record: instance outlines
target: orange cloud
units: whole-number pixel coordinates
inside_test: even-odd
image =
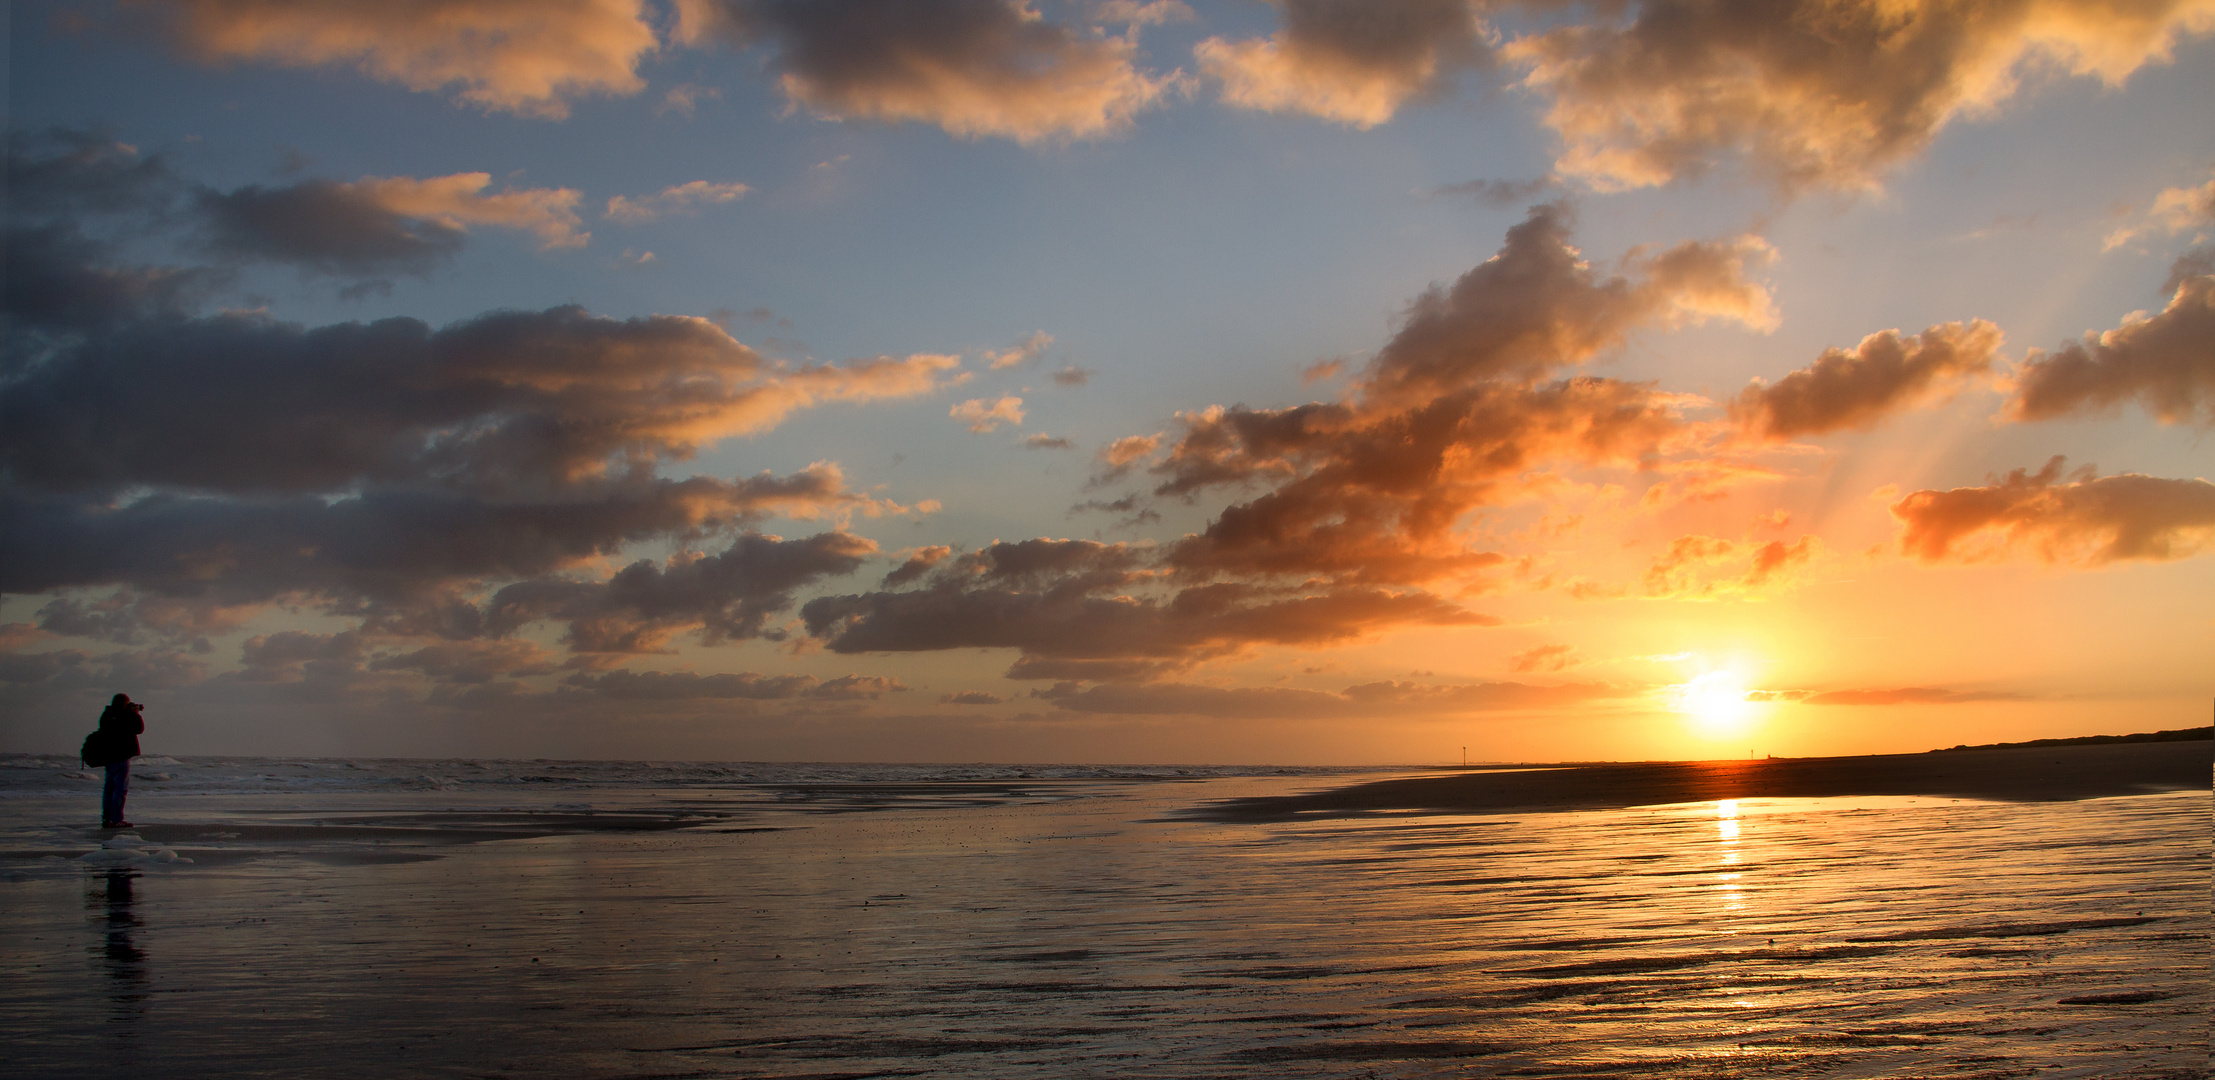
[[[1520,673],[1559,671],[1577,663],[1572,646],[1561,644],[1537,646],[1511,657],[1509,661],[1509,670]]]
[[[1760,326],[1769,316],[1766,292],[1742,276],[1759,247],[1741,242],[1682,245],[1656,256],[1626,260],[1644,279],[1600,276],[1569,246],[1566,210],[1544,205],[1511,231],[1501,252],[1445,289],[1435,287],[1411,304],[1400,328],[1355,381],[1348,402],[1266,410],[1218,408],[1179,416],[1185,430],[1154,472],[1163,478],[1155,493],[1187,497],[1210,486],[1272,481],[1264,495],[1226,509],[1205,531],[1175,544],[1170,563],[1190,575],[1322,576],[1379,584],[1416,584],[1500,565],[1504,556],[1470,549],[1455,529],[1464,514],[1509,495],[1524,473],[1560,459],[1582,464],[1646,465],[1688,435],[1677,411],[1683,400],[1645,386],[1589,377],[1552,379],[1560,369],[1587,362],[1640,325],[1721,316]]]
[[[971,399],[952,406],[948,416],[967,425],[972,433],[989,433],[1003,423],[1020,427],[1025,415],[1022,398],[1013,396],[1005,396],[988,402],[981,399]]]
[[[1734,542],[1706,536],[1689,535],[1676,538],[1650,565],[1641,582],[1642,593],[1649,598],[1707,600],[1761,595],[1787,585],[1795,572],[1806,565],[1822,550],[1819,541],[1811,534],[1789,544],[1777,540],[1759,544]]]
[[[1575,22],[1507,43],[1501,54],[1527,70],[1522,85],[1549,102],[1546,121],[1565,143],[1555,169],[1605,190],[1658,185],[1736,160],[1784,187],[1868,188],[1885,170],[1921,150],[1950,121],[1993,112],[2015,94],[2026,71],[2054,70],[2118,85],[2144,66],[2167,62],[2178,39],[2215,30],[2215,6],[2204,0],[2004,0],[1961,4],[1942,0],[1816,0],[1730,6],[1686,0],[1648,0],[1627,20]]]
[[[459,99],[484,109],[554,119],[566,118],[573,99],[591,95],[632,95],[645,87],[636,65],[658,45],[640,0],[451,0],[366,3],[337,0],[124,0],[126,8],[154,17],[180,49],[208,63],[255,61],[294,67],[354,66],[369,77],[424,92],[459,86]]]
[[[2126,402],[2137,402],[2164,422],[2215,426],[2215,273],[2181,273],[2173,297],[2162,313],[2134,316],[2115,329],[2068,343],[2050,355],[2034,357],[2023,363],[2011,412],[2019,420],[2044,420],[2081,412],[2111,411]]]
[[[1868,335],[1853,350],[1827,349],[1811,366],[1794,371],[1771,386],[1756,378],[1730,406],[1734,418],[1767,438],[1782,439],[1876,425],[1886,415],[1930,396],[1946,385],[1990,370],[2004,337],[1996,326],[1984,320],[1940,324],[1903,340],[1896,329]]]
[[[1900,542],[1902,551],[1928,563],[1992,561],[2024,548],[2044,562],[2096,566],[2122,560],[2164,561],[2190,557],[2215,542],[2215,484],[2203,479],[2166,479],[2129,473],[2101,478],[2084,469],[2069,481],[2062,480],[2064,460],[2057,456],[2035,475],[2020,468],[1984,487],[1916,491],[1893,505],[1892,512],[1905,526]]]
[[[751,190],[747,184],[734,182],[721,183],[696,180],[679,185],[670,186],[653,195],[634,198],[618,195],[608,199],[604,212],[606,218],[626,223],[646,223],[672,213],[691,212],[704,205],[727,203],[737,200]]]
[[[1137,70],[1135,38],[1090,35],[1048,22],[1019,0],[828,0],[799,4],[752,0],[679,0],[677,39],[691,44],[719,38],[743,46],[773,42],[780,85],[791,104],[826,119],[930,123],[962,138],[1005,137],[1024,143],[1104,137],[1127,129],[1134,116],[1182,88],[1181,75],[1152,75]]]
[[[1829,691],[1795,690],[1756,690],[1747,692],[1745,696],[1748,701],[1778,701],[1820,705],[1886,706],[1908,704],[1953,704],[1982,702],[2031,700],[2029,696],[2017,693],[1993,691],[1962,691],[1925,687],[1908,687],[1889,689],[1852,689]]]
[[[336,187],[370,204],[400,216],[429,221],[460,231],[472,225],[487,225],[534,232],[545,248],[580,247],[587,243],[591,234],[578,231],[580,221],[575,209],[582,195],[573,189],[509,189],[482,195],[491,179],[488,173],[473,172],[426,179],[369,177]]]
[[[2112,250],[2150,232],[2161,230],[2173,235],[2203,229],[2215,224],[2215,178],[2194,187],[2169,187],[2160,192],[2135,223],[2116,229],[2104,241],[2102,250]]]
[[[985,353],[990,370],[1002,370],[1023,365],[1037,360],[1054,341],[1053,336],[1039,330],[1027,336],[1015,346],[1007,350],[995,353],[991,352]]]
[[[1195,45],[1194,54],[1203,72],[1220,83],[1222,100],[1236,107],[1265,111],[1305,113],[1365,130],[1385,122],[1409,99],[1442,91],[1458,72],[1483,64],[1488,53],[1467,0],[1430,0],[1385,4],[1362,0],[1279,0],[1285,27],[1266,39],[1228,40],[1212,36]]]

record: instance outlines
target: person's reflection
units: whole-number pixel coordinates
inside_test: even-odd
[[[106,970],[111,982],[110,998],[117,1007],[118,1019],[130,1019],[136,1012],[135,1005],[145,998],[144,988],[146,955],[135,943],[132,933],[136,927],[134,885],[138,870],[112,866],[105,871],[104,890],[88,894],[88,906],[98,915],[104,914],[104,939],[103,948]]]

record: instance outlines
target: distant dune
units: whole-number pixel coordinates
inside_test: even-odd
[[[2126,743],[2171,742],[2205,740],[2215,739],[2215,727],[2202,727],[2120,735],[2102,735],[2041,739],[2018,742],[1958,746],[1931,751],[1938,752],[2037,747],[2096,745]]]
[[[1469,812],[1593,809],[1748,798],[1903,795],[2014,801],[2053,801],[2210,788],[2215,741],[2200,739],[1961,749],[1919,754],[1667,763],[1610,764],[1469,773],[1374,782],[1311,794],[1225,801],[1194,811],[1198,816],[1218,820],[1267,820],[1303,815],[1391,811]]]

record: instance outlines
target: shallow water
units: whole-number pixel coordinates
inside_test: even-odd
[[[75,823],[82,780],[8,781],[0,961],[0,1037],[10,1075],[895,1076],[2195,1077],[2208,1075],[2210,827],[2205,791],[2045,805],[1902,799],[1788,800],[1488,817],[1391,815],[1240,825],[1174,819],[1205,800],[1328,787],[1362,777],[1030,770],[847,772],[654,784],[643,766],[596,784],[593,769],[546,770],[544,762],[497,765],[500,781],[398,790],[378,779],[410,769],[370,762],[357,783],[236,783],[272,763],[186,761],[140,771],[205,772],[198,787],[132,793],[143,845],[86,857],[98,836]]]

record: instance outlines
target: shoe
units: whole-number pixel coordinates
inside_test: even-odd
[[[103,822],[102,829],[116,829],[129,828],[133,827],[131,822],[126,821],[116,821],[112,822]]]

